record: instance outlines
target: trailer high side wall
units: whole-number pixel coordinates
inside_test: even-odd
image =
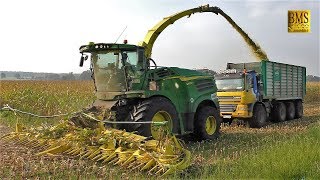
[[[292,65],[269,61],[260,61],[262,62],[242,63],[227,63],[227,69],[222,71],[218,74],[215,77],[218,90],[217,95],[219,100],[220,110],[220,114],[225,122],[232,122],[233,118],[248,120],[250,127],[261,127],[265,125],[268,117],[270,117],[270,120],[276,122],[294,119],[302,117],[303,113],[303,100],[306,93],[306,68],[304,67]]]

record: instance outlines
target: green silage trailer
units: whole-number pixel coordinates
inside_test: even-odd
[[[303,102],[306,92],[306,69],[305,67],[269,61],[260,61],[262,62],[240,63],[227,63],[227,69],[216,75],[215,77],[218,90],[218,96],[220,108],[220,114],[224,119],[226,121],[231,121],[235,118],[249,120],[250,127],[261,127],[266,124],[268,117],[274,122],[288,120],[302,117],[303,113]]]
[[[263,94],[263,99],[278,100],[299,99],[303,100],[306,93],[306,69],[305,67],[287,64],[269,61],[262,61],[260,62],[245,63],[233,64],[229,63],[228,65],[229,69],[245,69],[248,71],[253,70],[260,76],[261,86]]]

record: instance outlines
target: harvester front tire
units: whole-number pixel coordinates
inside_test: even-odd
[[[292,102],[287,102],[286,105],[286,115],[287,119],[286,117],[287,120],[291,120],[295,118],[295,110],[294,103]]]
[[[220,134],[220,129],[221,121],[222,121],[218,111],[215,107],[207,106],[205,106],[198,110],[195,121],[194,132],[196,136],[199,140],[207,140],[205,139],[213,140],[218,138]]]
[[[286,120],[286,108],[285,104],[281,102],[277,102],[272,109],[272,121],[275,122],[282,122]]]
[[[299,100],[295,102],[295,118],[301,118],[303,115],[303,105],[301,100]]]
[[[249,124],[250,128],[260,128],[264,126],[265,124],[266,126],[267,118],[267,113],[265,107],[261,104],[256,104],[254,107],[253,111],[253,115],[251,119],[249,120]]]
[[[225,123],[229,125],[230,126],[232,124],[233,120],[233,118],[223,118],[223,123]]]
[[[172,129],[169,131],[174,131],[174,128],[177,128],[178,121],[179,121],[177,112],[173,104],[167,99],[163,97],[153,97],[142,101],[136,105],[134,107],[131,114],[131,120],[135,122],[141,122],[152,121],[152,120],[157,113],[162,112],[169,115],[172,121],[170,122],[169,122]],[[135,124],[134,126],[133,124],[131,131],[134,131],[141,135],[148,137],[152,136],[151,130],[152,126],[151,124]],[[156,138],[158,137],[154,137],[152,138]]]

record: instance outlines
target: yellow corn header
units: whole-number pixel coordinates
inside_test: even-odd
[[[121,166],[133,170],[147,171],[149,174],[162,175],[167,175],[186,168],[190,165],[191,156],[188,150],[184,149],[180,141],[174,136],[167,134],[163,134],[163,137],[158,140],[150,140],[146,137],[135,134],[132,132],[127,132],[111,128],[105,127],[103,123],[99,122],[97,128],[83,128],[76,126],[70,121],[65,121],[57,125],[48,127],[44,126],[36,128],[25,129],[19,124],[16,125],[16,131],[8,134],[0,138],[5,141],[20,144],[31,148],[37,151],[37,155],[55,155],[59,154],[81,158],[85,158],[94,161]],[[87,119],[89,123],[91,119]]]

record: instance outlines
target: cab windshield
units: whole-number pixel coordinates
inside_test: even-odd
[[[222,79],[216,80],[216,84],[218,91],[226,91],[237,90],[235,91],[243,90],[244,88],[244,80],[239,78],[240,79]]]
[[[107,51],[95,53],[92,53],[92,63],[94,71],[94,76],[96,83],[97,91],[117,91],[115,92],[123,91],[127,91],[129,88],[130,79],[134,76],[137,71],[138,61],[137,51],[129,51],[116,50],[112,51]]]

